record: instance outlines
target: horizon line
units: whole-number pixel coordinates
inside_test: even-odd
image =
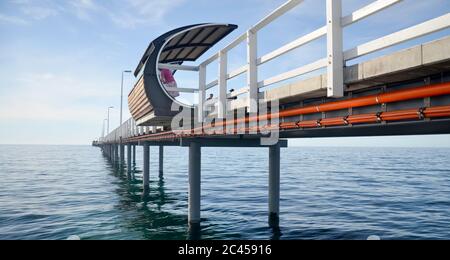
[[[450,146],[419,146],[421,145],[415,146],[404,146],[400,145],[396,146],[389,145],[383,146],[385,145],[377,145],[369,146],[371,145],[363,146],[355,146],[350,145],[346,146],[334,145],[307,145],[303,146],[299,145],[293,145],[286,147],[289,148],[423,148],[444,149],[450,149]],[[0,146],[92,146],[92,144],[4,144],[0,143]],[[179,147],[177,146],[172,146],[175,147]],[[209,147],[204,147],[207,148]]]

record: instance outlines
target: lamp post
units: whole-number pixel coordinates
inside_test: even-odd
[[[124,77],[124,73],[132,73],[132,71],[130,70],[124,70],[126,71],[122,71],[122,75],[121,88],[121,92],[120,109],[120,126],[122,125],[123,119],[123,85]]]
[[[112,109],[115,107],[111,106],[109,107],[108,108],[107,126],[107,134],[109,134],[109,131],[110,127],[109,129],[110,125],[110,109]]]
[[[105,119],[103,120],[102,135],[102,139],[106,138],[105,137],[105,135],[106,125],[107,119]]]

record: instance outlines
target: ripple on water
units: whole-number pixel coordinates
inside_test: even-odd
[[[282,151],[281,203],[280,230],[267,228],[267,149],[218,149],[204,148],[202,162],[202,216],[203,220],[201,238],[206,239],[366,239],[371,236],[383,239],[450,239],[450,233],[450,149],[316,148],[290,148]],[[70,237],[84,239],[176,239],[199,238],[194,234],[188,234],[187,215],[187,150],[179,147],[168,147],[165,151],[165,172],[164,181],[159,181],[151,171],[150,193],[146,196],[142,193],[142,152],[138,149],[136,170],[130,178],[110,165],[96,148],[84,146],[1,146],[0,159],[0,239],[66,239]],[[158,168],[157,149],[151,148],[151,169]]]

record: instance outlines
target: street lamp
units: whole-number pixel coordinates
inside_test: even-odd
[[[102,139],[106,138],[105,137],[106,123],[108,119],[104,119],[103,121],[102,134]]]
[[[121,88],[121,93],[120,110],[120,126],[122,125],[123,119],[123,85],[124,77],[124,73],[132,73],[132,71],[130,70],[124,70],[126,71],[122,71],[122,75]]]
[[[108,108],[108,112],[107,123],[108,121],[107,126],[107,134],[109,134],[109,131],[110,127],[109,129],[110,125],[110,109],[112,109],[115,107],[111,106],[109,107]]]

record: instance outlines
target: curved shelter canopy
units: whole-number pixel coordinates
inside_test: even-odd
[[[138,125],[153,126],[163,126],[170,125],[170,121],[177,112],[171,111],[172,104],[175,102],[182,106],[187,106],[179,102],[169,95],[159,78],[158,64],[162,63],[173,64],[181,64],[186,61],[194,62],[217,43],[237,28],[237,25],[225,24],[199,24],[182,27],[166,33],[153,41],[148,47],[134,73],[135,77],[139,77],[135,86],[129,95],[129,108],[132,115]]]
[[[139,74],[146,63],[151,54],[155,52],[156,42],[162,39],[160,38],[170,39],[161,51],[161,54],[159,58],[159,63],[181,63],[185,61],[195,61],[217,43],[233,31],[239,27],[237,25],[225,24],[198,24],[179,28],[163,35],[151,43],[147,49],[135,71],[135,77]]]

